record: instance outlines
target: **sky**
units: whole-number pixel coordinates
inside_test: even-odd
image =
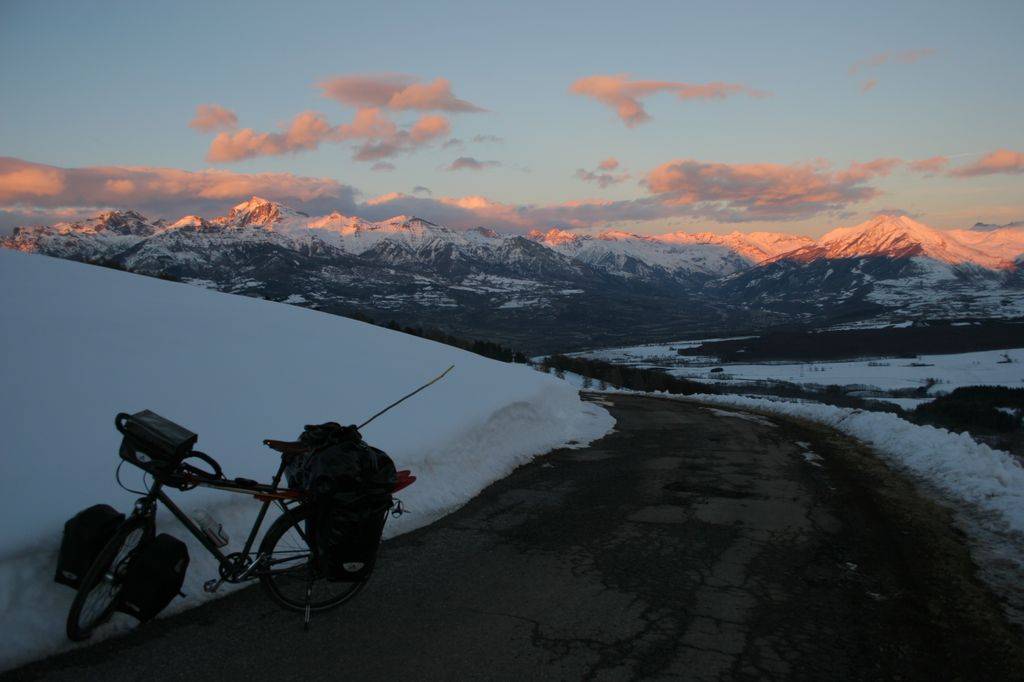
[[[3,0],[0,14],[0,229],[79,217],[107,208],[135,208],[152,217],[177,218],[190,212],[212,217],[255,193],[315,214],[334,210],[376,219],[409,213],[456,227],[483,225],[514,232],[555,226],[586,231],[615,228],[650,234],[672,231],[788,231],[817,236],[837,226],[855,224],[882,212],[907,214],[940,229],[1024,220],[1024,40],[1024,2],[822,3],[818,2],[452,3],[81,2]]]

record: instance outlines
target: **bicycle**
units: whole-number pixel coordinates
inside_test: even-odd
[[[204,583],[204,590],[213,594],[225,583],[234,584],[257,580],[273,600],[285,609],[304,613],[304,623],[308,627],[311,614],[335,608],[352,599],[365,585],[365,580],[352,582],[330,581],[319,571],[307,532],[314,510],[310,500],[301,492],[280,486],[282,478],[291,459],[310,451],[305,443],[267,439],[264,444],[281,455],[280,464],[269,485],[243,478],[226,479],[218,462],[210,456],[194,450],[171,468],[155,473],[151,468],[140,467],[152,475],[152,481],[129,515],[100,552],[84,575],[68,614],[66,635],[73,641],[85,640],[116,611],[122,583],[134,553],[155,535],[155,515],[158,504],[163,504],[218,562],[219,576]],[[186,514],[166,495],[165,486],[185,491],[198,487],[206,487],[251,496],[263,503],[241,551],[227,554]],[[253,547],[272,504],[281,509],[281,515],[271,523],[255,552]],[[399,472],[392,494],[412,484],[415,478],[408,470]],[[381,511],[385,521],[389,513],[401,513],[401,504],[393,501]],[[115,418],[115,426],[123,435],[128,414],[122,413]],[[196,457],[210,466],[209,471],[184,461]]]

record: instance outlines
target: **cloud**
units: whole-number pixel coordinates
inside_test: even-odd
[[[1024,173],[1024,153],[1005,149],[998,149],[986,154],[976,162],[968,165],[959,167],[949,172],[949,175],[962,178],[996,174],[1019,174]]]
[[[696,208],[722,217],[725,221],[803,219],[822,212],[839,210],[877,196],[880,191],[866,183],[875,177],[887,175],[902,162],[898,159],[885,158],[863,163],[853,163],[847,169],[834,171],[824,162],[785,164],[765,163],[734,164],[706,162],[689,159],[677,160],[660,165],[648,173],[642,184],[668,204]]]
[[[593,182],[603,189],[611,185],[620,183],[631,177],[627,174],[614,175],[607,173],[598,173],[582,169],[576,169],[575,177],[585,182]]]
[[[397,126],[378,108],[368,108],[357,111],[352,122],[338,125],[333,135],[339,140],[362,139],[385,139],[393,137],[397,132]]]
[[[441,149],[447,149],[457,147],[462,147],[464,144],[462,140],[458,138],[450,138],[441,145]]]
[[[217,104],[202,104],[197,106],[196,113],[189,126],[201,132],[210,132],[236,129],[238,122],[237,114],[230,110]]]
[[[297,115],[283,133],[259,133],[249,128],[243,129],[233,133],[221,132],[213,140],[208,151],[206,159],[211,162],[232,162],[260,156],[271,156],[315,149],[325,140],[330,139],[333,129],[320,113],[306,111]]]
[[[477,171],[484,170],[488,168],[496,167],[502,164],[497,161],[484,161],[478,160],[472,157],[464,156],[457,158],[450,164],[443,169],[447,171],[472,170]]]
[[[949,158],[944,156],[936,156],[908,162],[908,169],[912,171],[930,175],[935,174],[943,170],[949,164]]]
[[[333,179],[297,176],[287,173],[266,173],[246,174],[216,169],[192,172],[173,168],[108,166],[102,167],[66,168],[44,165],[9,157],[0,157],[0,207],[52,216],[62,211],[81,212],[87,207],[132,208],[151,215],[177,218],[184,214],[197,212],[216,214],[253,195],[259,195],[288,204],[305,211],[354,210],[356,190]]]
[[[304,112],[295,117],[282,133],[260,133],[248,128],[231,133],[223,132],[217,135],[211,143],[207,156],[208,161],[218,163],[238,161],[261,156],[274,156],[317,149],[324,142],[364,141],[355,149],[353,159],[360,161],[374,161],[413,151],[450,133],[450,123],[445,117],[437,115],[423,115],[407,129],[400,129],[380,108],[365,108],[356,112],[352,122],[333,126],[318,112]]]
[[[680,159],[661,164],[645,174],[641,185],[649,194],[629,200],[586,199],[550,204],[505,203],[483,196],[434,196],[427,187],[417,186],[410,193],[388,192],[359,203],[357,190],[336,180],[296,176],[282,173],[246,174],[221,170],[187,171],[165,168],[129,167],[98,167],[67,169],[0,157],[0,224],[16,219],[12,216],[29,216],[34,223],[43,222],[56,211],[84,211],[84,207],[133,207],[148,215],[175,218],[187,213],[219,216],[234,204],[254,194],[277,200],[314,215],[336,210],[376,221],[404,213],[461,229],[485,224],[495,229],[522,232],[552,226],[578,229],[685,218],[720,223],[803,220],[824,214],[847,215],[859,204],[882,195],[872,182],[899,169],[921,172],[943,169],[938,157],[909,162],[889,156],[836,168],[823,161],[787,164],[767,163],[727,163]],[[984,166],[986,172],[1018,172],[1006,168],[1024,168],[1018,153],[1015,166],[1002,158],[1007,150],[996,150],[959,175],[982,174],[970,168]],[[467,156],[450,165],[477,170],[483,162]]]
[[[63,172],[57,168],[24,162],[8,157],[0,157],[0,203],[5,204],[41,200],[60,195],[65,189],[65,178]]]
[[[474,135],[471,141],[474,143],[500,143],[504,142],[504,139],[498,136],[490,134],[478,134]]]
[[[429,111],[442,111],[454,113],[481,112],[486,110],[454,96],[450,81],[439,77],[428,83],[420,83],[415,76],[400,74],[378,74],[374,75],[353,75],[333,77],[317,84],[325,96],[346,105],[358,108],[377,107],[398,111],[408,110]]]
[[[869,79],[862,84],[861,89],[861,93],[866,93],[872,90],[876,87],[878,83],[877,79]]]
[[[388,162],[380,161],[373,164],[370,168],[371,171],[384,172],[390,172],[396,169],[395,165]]]
[[[447,119],[442,116],[432,115],[426,115],[417,120],[408,130],[394,130],[388,134],[373,137],[356,149],[353,158],[358,161],[369,161],[392,157],[402,153],[411,152],[430,143],[439,138],[447,136],[450,132],[450,125]]]
[[[900,51],[887,51],[875,54],[852,64],[849,68],[849,75],[856,75],[863,70],[878,67],[889,63],[912,64],[932,55],[937,51],[933,47]]]
[[[585,182],[589,182],[597,184],[600,188],[604,189],[611,185],[620,183],[630,178],[630,175],[626,173],[614,174],[605,171],[610,171],[618,168],[619,164],[618,160],[613,157],[609,157],[599,162],[596,170],[592,171],[580,168],[576,170],[575,177]]]
[[[752,89],[744,85],[717,82],[702,84],[694,84],[678,82],[631,80],[628,74],[597,75],[581,78],[570,85],[570,92],[592,98],[614,109],[621,120],[629,127],[634,127],[650,119],[640,99],[662,92],[674,93],[680,100],[703,99],[721,99],[740,94],[758,98],[768,96],[769,93]]]

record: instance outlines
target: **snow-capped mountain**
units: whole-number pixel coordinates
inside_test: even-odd
[[[461,333],[495,337],[533,349],[550,343],[569,348],[569,338],[593,346],[605,334],[608,341],[631,340],[654,328],[673,335],[696,327],[709,331],[796,319],[818,320],[886,314],[909,316],[1024,316],[1024,230],[1011,226],[990,230],[938,231],[905,216],[880,216],[858,226],[835,229],[816,242],[805,236],[760,232],[726,234],[672,232],[651,237],[611,230],[591,235],[556,229],[526,235],[500,234],[485,227],[459,231],[408,215],[375,222],[336,213],[313,217],[256,196],[218,218],[187,215],[174,222],[152,221],[133,211],[110,211],[84,221],[18,229],[0,244],[4,247],[105,264],[153,275],[170,276],[226,291],[281,300],[337,312],[356,312],[414,323],[447,326]]]
[[[902,317],[1024,316],[1024,293],[1019,259],[1024,252],[1024,231],[1011,228],[992,232],[938,231],[906,216],[882,216],[856,226],[834,229],[817,241],[765,261],[762,265],[715,284],[729,298],[743,297],[751,304],[805,314],[842,307],[859,314],[888,312]]]
[[[958,240],[954,234],[941,232],[905,216],[896,217],[883,215],[857,226],[838,228],[824,235],[817,243],[776,256],[783,259],[794,260],[836,259],[880,256],[895,259],[921,257],[951,265],[972,264],[991,269],[1005,268],[1013,260],[991,249],[981,250]],[[985,240],[979,239],[975,243],[980,244]],[[987,235],[992,233],[977,233]]]
[[[545,233],[536,230],[529,233],[529,238],[555,251],[616,276],[652,280],[676,280],[683,283],[701,281],[746,269],[752,263],[735,250],[719,244],[697,241],[669,241],[656,237],[647,237],[620,231],[604,231],[595,236],[583,235],[554,228]]]
[[[682,230],[653,237],[659,241],[671,244],[705,244],[718,245],[729,249],[743,257],[750,264],[758,264],[777,256],[811,244],[813,240],[807,236],[785,233],[761,232],[742,233],[735,231],[725,235],[720,235],[708,232],[688,233]]]

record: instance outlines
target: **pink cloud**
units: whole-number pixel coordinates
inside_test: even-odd
[[[224,130],[232,130],[236,128],[238,123],[237,115],[231,110],[216,104],[202,104],[197,107],[195,116],[189,124],[189,126],[201,132],[210,132]]]
[[[369,139],[382,139],[389,138],[395,135],[398,127],[378,108],[374,107],[357,110],[352,123],[338,125],[334,135],[339,139],[343,140],[364,138]]]
[[[597,165],[600,170],[613,170],[619,166],[619,162],[615,157],[610,157],[603,160]]]
[[[484,161],[478,160],[472,157],[463,156],[458,158],[443,169],[448,171],[471,170],[478,171],[502,165],[497,161]]]
[[[65,189],[64,174],[57,168],[24,162],[9,157],[0,157],[0,203],[15,203],[33,201],[60,195]]]
[[[377,160],[392,157],[402,153],[411,152],[449,134],[450,130],[450,125],[447,119],[442,116],[434,115],[425,115],[420,118],[407,130],[393,130],[388,134],[376,136],[369,136],[368,140],[357,149],[353,158],[359,161]]]
[[[855,163],[845,170],[833,171],[823,162],[789,164],[761,163],[737,164],[715,163],[684,159],[663,164],[650,171],[643,182],[652,192],[662,197],[667,203],[688,206],[706,205],[736,216],[743,215],[753,219],[772,219],[771,216],[806,217],[824,211],[835,210],[876,197],[880,191],[865,183],[872,178],[889,174],[901,161],[897,159],[886,158],[863,163]]]
[[[358,108],[377,107],[395,110],[444,111],[454,113],[481,112],[486,110],[454,96],[450,81],[439,77],[428,83],[420,83],[416,77],[402,74],[378,74],[341,76],[331,78],[318,84],[325,96],[346,105]]]
[[[10,157],[0,157],[0,207],[16,207],[45,210],[48,214],[56,211],[79,210],[83,207],[124,207],[176,218],[186,213],[222,210],[243,199],[257,195],[311,209],[325,208],[353,209],[355,192],[351,187],[332,179],[297,176],[287,173],[266,173],[248,174],[213,169],[194,172],[171,168],[107,166],[103,167],[63,168],[30,162]]]
[[[1019,174],[1024,173],[1024,153],[1006,149],[998,149],[984,155],[981,159],[974,163],[954,169],[949,174],[956,177],[972,177],[996,174]]]
[[[283,133],[259,133],[249,128],[243,129],[233,133],[222,132],[212,141],[206,159],[212,162],[232,162],[260,156],[271,156],[315,149],[325,140],[330,138],[333,129],[320,113],[313,112],[303,112],[295,117]]]
[[[680,100],[701,99],[722,99],[739,94],[744,94],[758,98],[767,96],[769,93],[753,89],[744,85],[716,82],[704,84],[693,84],[678,82],[631,80],[627,74],[597,75],[577,79],[569,88],[572,93],[590,97],[614,109],[621,120],[629,127],[634,127],[650,119],[640,99],[662,92],[674,93]]]
[[[936,156],[909,162],[908,167],[911,171],[929,174],[934,174],[943,170],[949,164],[949,159],[944,156]]]
[[[447,136],[450,131],[450,123],[445,117],[436,115],[422,116],[409,130],[409,135],[413,142],[420,144],[428,142],[440,137]]]
[[[877,79],[870,79],[865,81],[861,87],[861,92],[866,93],[872,90],[876,87],[878,83]]]
[[[933,47],[900,51],[887,51],[875,54],[852,64],[849,69],[850,75],[855,75],[865,69],[878,67],[890,63],[912,64],[932,55],[937,51]]]
[[[274,156],[316,149],[324,142],[339,142],[351,140],[365,140],[355,151],[353,158],[360,161],[373,161],[413,151],[450,133],[450,123],[445,117],[437,115],[423,115],[406,130],[400,129],[380,108],[365,108],[357,111],[352,122],[331,126],[321,113],[305,112],[295,117],[283,133],[260,133],[248,128],[231,133],[222,132],[212,141],[206,160],[213,162],[228,162],[263,156]]]

